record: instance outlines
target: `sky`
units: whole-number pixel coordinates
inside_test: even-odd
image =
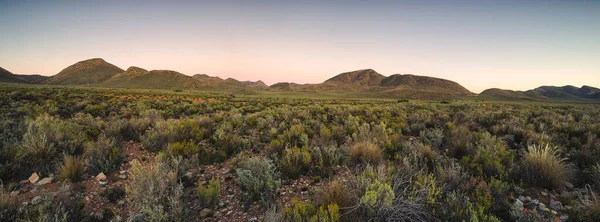
[[[542,85],[586,85],[600,87],[600,0],[493,1],[484,0],[474,1],[459,0],[451,1],[251,1],[27,1],[0,1],[0,66],[14,73],[53,75],[78,61],[98,57],[124,69],[130,66],[138,66],[149,70],[158,69],[174,70],[187,75],[200,74],[243,80],[262,80],[269,85],[277,82],[320,83],[342,72],[371,68],[386,76],[394,74],[415,74],[452,80],[477,93],[488,88],[523,90],[532,89]]]

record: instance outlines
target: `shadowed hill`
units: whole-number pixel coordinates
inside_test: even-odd
[[[175,71],[167,70],[157,70],[147,71],[141,68],[135,67],[130,67],[124,72],[115,75],[106,81],[100,84],[102,86],[120,88],[146,88],[169,89],[192,88],[199,87],[199,82],[190,76],[185,75]]]
[[[242,83],[248,87],[256,89],[267,89],[270,87],[263,82],[264,81],[259,80],[254,82],[252,81],[242,81]]]
[[[125,71],[118,67],[111,64],[99,58],[90,59],[78,62],[64,69],[57,74],[43,81],[43,83],[51,84],[64,85],[89,85],[98,84],[103,82],[109,79],[115,75]]]
[[[496,88],[490,88],[492,89],[487,89],[483,91],[478,95],[483,96],[485,96],[497,98],[510,99],[545,99],[547,98],[543,96],[530,93],[519,91],[508,90]]]
[[[26,83],[26,81],[25,80],[20,78],[9,71],[4,69],[0,67],[0,82],[11,83]]]
[[[420,76],[408,74],[403,75],[399,74],[395,74],[385,78],[381,82],[381,86],[386,87],[401,87],[415,89],[425,89],[431,91],[435,91],[446,92],[459,95],[467,95],[472,94],[471,92],[459,84],[455,82],[448,80],[437,78],[432,77]]]
[[[333,84],[341,86],[345,85],[360,86],[378,86],[385,77],[382,75],[371,69],[366,69],[360,70],[350,72],[342,73],[327,80],[323,83]]]
[[[546,97],[554,99],[568,99],[566,100],[573,99],[600,99],[600,89],[594,87],[588,86],[584,86],[580,88],[574,86],[569,85],[560,87],[554,86],[542,86],[532,90],[528,90],[527,93],[529,93]]]

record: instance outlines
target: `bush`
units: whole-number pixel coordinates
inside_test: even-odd
[[[199,184],[197,189],[197,193],[203,203],[209,206],[213,206],[219,202],[219,199],[221,191],[221,184],[220,180],[216,178],[213,178],[209,181],[207,186],[203,186],[202,184]]]
[[[295,222],[306,222],[310,221],[327,222],[335,222],[340,220],[339,208],[338,205],[334,204],[327,205],[327,209],[323,206],[317,208],[309,202],[303,203],[300,202],[296,199],[292,199],[292,207],[286,207],[284,215],[284,221]]]
[[[522,158],[520,167],[521,177],[523,181],[533,186],[538,186],[548,188],[563,189],[565,182],[569,182],[573,174],[573,170],[571,166],[566,163],[566,159],[559,156],[559,152],[556,147],[544,146],[529,146],[529,150],[526,155]]]
[[[155,152],[159,151],[165,148],[170,143],[180,142],[192,140],[192,141],[199,142],[203,139],[203,134],[198,123],[193,120],[186,119],[178,120],[170,119],[166,121],[161,121],[157,122],[155,126],[147,130],[145,134],[141,136],[140,140],[144,143],[144,148],[149,150]]]
[[[100,193],[100,197],[101,196],[107,199],[109,202],[114,203],[121,199],[125,197],[125,190],[124,188],[119,186],[120,187],[111,187],[107,188]]]
[[[121,149],[116,146],[114,140],[105,136],[104,134],[101,134],[96,142],[89,142],[86,147],[85,156],[89,164],[91,170],[95,173],[105,172],[106,173],[111,172],[115,169],[122,163],[123,157]]]
[[[514,158],[512,152],[506,148],[505,142],[500,139],[486,132],[481,135],[476,144],[476,147],[472,150],[472,154],[468,156],[463,156],[461,163],[466,166],[476,175],[484,177],[496,177],[503,178],[508,175],[508,170],[511,169],[513,158]]]
[[[299,178],[297,177],[302,174],[308,170],[311,164],[311,156],[306,146],[301,148],[295,146],[290,149],[286,149],[283,154],[280,164],[282,172],[290,178],[293,179]]]
[[[420,132],[420,138],[423,143],[423,144],[431,146],[432,148],[439,149],[442,144],[444,136],[444,133],[442,129],[438,128],[429,128]]]
[[[260,200],[263,205],[268,205],[274,202],[278,194],[280,183],[275,172],[275,167],[270,159],[259,157],[252,157],[239,162],[236,170],[237,178],[237,182],[242,190],[245,192],[243,198],[250,200]]]
[[[382,207],[391,207],[395,197],[394,192],[389,184],[382,183],[378,180],[376,180],[368,186],[365,194],[360,198],[360,203],[366,207],[369,215],[373,215],[376,212]]]
[[[368,142],[361,142],[353,145],[350,151],[349,158],[352,164],[370,164],[377,165],[382,159],[382,151],[375,144]]]
[[[51,143],[45,135],[30,133],[25,136],[23,141],[17,152],[18,157],[25,162],[26,165],[30,166],[33,171],[38,172],[43,174],[51,172],[57,157],[58,157],[60,152],[53,143]]]
[[[16,221],[17,218],[16,218],[18,210],[18,206],[7,191],[6,192],[3,186],[4,185],[0,185],[0,221]]]
[[[342,164],[343,161],[347,153],[343,152],[347,149],[338,148],[333,146],[327,146],[322,148],[316,147],[311,148],[312,169],[314,173],[320,176],[327,177],[331,176],[334,172],[338,165]]]
[[[182,217],[182,206],[181,199],[183,192],[183,186],[177,182],[177,175],[172,169],[160,163],[144,168],[138,161],[133,161],[131,170],[130,183],[126,190],[129,201],[138,211],[145,214],[148,221],[172,221]]]
[[[181,142],[171,143],[168,145],[167,150],[173,154],[175,154],[181,156],[185,158],[189,157],[194,154],[198,154],[200,151],[200,147],[195,143],[191,141],[184,141],[186,142]]]
[[[355,204],[352,200],[352,197],[348,189],[341,180],[336,180],[332,182],[327,186],[321,189],[316,195],[317,203],[322,206],[326,206],[332,204],[336,204],[342,208],[342,209],[351,207]]]
[[[82,175],[83,175],[84,169],[84,161],[82,157],[78,156],[65,155],[64,158],[64,163],[59,167],[60,169],[60,178],[74,182],[76,182],[80,180]]]

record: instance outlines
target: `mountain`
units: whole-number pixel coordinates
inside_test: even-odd
[[[15,74],[5,69],[0,67],[0,82],[15,83],[39,83],[48,78],[47,76],[35,75]]]
[[[510,99],[547,99],[547,97],[539,95],[526,92],[509,90],[502,89],[496,88],[490,88],[492,89],[487,89],[483,91],[478,95],[482,96],[493,97],[497,98]]]
[[[360,70],[342,73],[327,80],[323,83],[332,84],[340,86],[378,86],[385,77],[382,75],[371,69],[363,69],[365,70]]]
[[[242,83],[246,86],[250,88],[259,89],[267,89],[270,87],[264,83],[260,80],[259,80],[254,82],[250,81],[242,81]]]
[[[66,85],[83,85],[98,84],[103,82],[109,79],[119,73],[125,72],[122,69],[107,62],[100,58],[91,59],[78,62],[64,69],[57,74],[43,81],[43,83],[49,84]]]
[[[0,82],[11,83],[26,83],[26,81],[25,80],[20,78],[9,71],[4,69],[0,67]]]
[[[175,71],[167,70],[154,70],[150,71],[137,67],[131,66],[124,72],[119,73],[113,76],[109,79],[99,84],[104,87],[127,88],[146,88],[169,89],[192,88],[198,88],[200,83],[190,76],[185,75]]]
[[[554,86],[543,86],[536,88],[532,90],[528,90],[527,93],[532,93],[530,94],[538,95],[553,99],[564,99],[568,100],[579,99],[600,99],[600,89],[593,87],[584,85],[580,88],[570,85],[560,87]]]
[[[409,74],[402,75],[400,74],[395,74],[381,80],[380,85],[384,87],[399,87],[422,90],[434,91],[445,92],[458,95],[467,95],[472,94],[471,92],[459,84],[455,82],[448,80],[437,78],[432,77],[420,76]]]
[[[302,85],[294,83],[284,82],[278,82],[280,83],[276,83],[270,86],[269,85],[269,89],[273,90],[282,91],[288,91],[293,90]]]

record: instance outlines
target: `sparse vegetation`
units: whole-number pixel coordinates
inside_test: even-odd
[[[80,180],[84,172],[84,162],[82,157],[78,156],[65,155],[63,164],[60,165],[60,178],[74,182],[76,182]]]
[[[556,147],[552,147],[548,145],[542,146],[534,145],[529,147],[529,150],[521,162],[521,175],[524,181],[532,185],[548,188],[560,189],[564,188],[565,182],[569,182],[572,177],[573,172],[571,166],[566,161],[566,159],[560,157],[559,152]]]

